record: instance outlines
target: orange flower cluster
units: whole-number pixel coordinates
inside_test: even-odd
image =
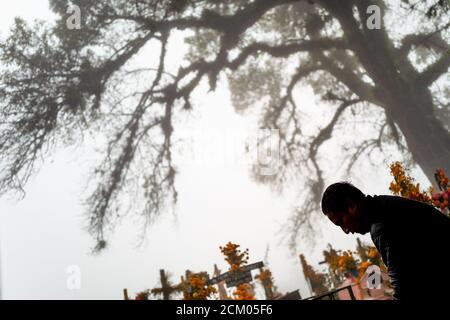
[[[359,277],[360,278],[364,275],[368,267],[372,265],[376,265],[380,267],[381,270],[386,271],[386,267],[383,262],[381,256],[378,251],[375,247],[368,247],[367,254],[368,260],[362,262],[358,265],[358,269]]]
[[[449,179],[445,174],[444,170],[442,169],[438,169],[435,174],[435,178],[441,192],[433,193],[432,197],[433,205],[440,209],[443,212],[450,210],[449,197],[450,199],[450,190]]]
[[[187,284],[186,284],[188,288],[184,288],[183,292],[184,300],[208,300],[211,296],[213,294],[217,292],[215,288],[211,285],[207,285],[207,280],[206,273],[195,273],[190,275]]]
[[[420,191],[420,186],[413,178],[406,174],[405,170],[400,162],[396,162],[390,165],[391,173],[394,178],[394,182],[391,182],[390,186],[390,190],[396,195],[427,203],[433,205],[445,213],[449,214],[450,208],[450,190],[449,179],[445,174],[444,169],[436,169],[435,178],[440,190],[439,192],[435,192],[431,186],[427,191]]]
[[[248,263],[249,256],[248,253],[248,249],[244,250],[242,253],[240,249],[238,248],[241,246],[236,244],[229,242],[224,246],[226,247],[220,247],[221,252],[225,255],[225,259],[230,265],[230,271],[234,272],[237,271],[246,264]]]
[[[149,290],[145,290],[147,291],[143,291],[136,294],[135,299],[136,300],[149,300],[150,292]]]
[[[431,197],[424,191],[420,191],[420,184],[415,182],[414,178],[410,177],[405,170],[400,162],[395,162],[390,165],[390,169],[391,173],[394,178],[394,181],[390,183],[389,189],[396,195],[419,201],[427,203],[431,203]],[[431,190],[427,191],[430,192]]]
[[[254,277],[259,280],[262,284],[264,286],[268,288],[273,288],[273,279],[271,271],[268,269],[262,269],[259,274]]]
[[[369,261],[363,261],[365,262],[361,262],[358,266],[358,267],[359,281],[365,273],[368,267],[372,265],[373,264]]]
[[[240,284],[233,293],[234,297],[235,295],[234,300],[256,300],[255,296],[254,295],[253,288],[250,284],[246,283],[243,284]]]
[[[370,260],[378,260],[380,259],[380,255],[378,251],[375,247],[370,247],[368,250],[368,251],[367,255]]]
[[[343,272],[349,272],[354,273],[357,269],[357,265],[356,261],[353,256],[352,252],[349,249],[348,251],[344,251],[342,255],[338,257],[337,265],[340,271]]]
[[[239,272],[240,269],[248,263],[249,258],[248,249],[244,250],[243,252],[239,249],[240,245],[229,242],[223,247],[219,247],[221,251],[225,256],[225,260],[230,264],[229,272]],[[244,283],[239,285],[236,290],[233,292],[235,300],[255,300],[255,298],[252,286],[249,284]]]
[[[323,251],[325,261],[326,261],[332,271],[336,271],[339,269],[338,262],[340,256],[339,255],[337,251],[331,247],[330,247],[328,251],[326,250]]]
[[[446,190],[449,186],[449,179],[445,174],[444,170],[442,169],[438,169],[437,171],[436,169],[435,177],[438,184],[440,186],[441,190]]]
[[[387,269],[382,260],[381,256],[375,247],[363,244],[358,238],[358,245],[355,253],[349,250],[341,252],[334,249],[329,244],[329,250],[324,250],[324,258],[330,268],[330,273],[334,278],[336,280],[332,280],[332,285],[337,286],[341,285],[343,280],[350,275],[354,278],[355,283],[361,288],[361,294],[358,298],[363,299],[364,297],[361,284],[361,280],[365,274],[369,266],[374,265],[379,266],[382,271],[386,273]]]

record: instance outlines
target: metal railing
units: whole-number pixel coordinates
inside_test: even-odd
[[[351,285],[346,286],[335,289],[320,295],[314,296],[304,299],[305,300],[336,300],[335,294],[336,294],[341,291],[345,290],[349,290],[348,291],[350,298],[350,300],[356,300],[352,287],[355,284],[351,284]]]

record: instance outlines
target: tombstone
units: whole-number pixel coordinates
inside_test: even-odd
[[[364,297],[361,289],[358,285],[355,277],[351,276],[348,276],[339,287],[345,287],[351,285],[351,289],[353,293],[355,300],[363,300]],[[337,295],[339,299],[340,300],[352,300],[352,298],[348,290],[342,290],[338,292],[337,291]]]
[[[261,261],[256,263],[250,264],[241,268],[235,272],[229,271],[216,277],[212,279],[208,280],[207,285],[213,285],[225,281],[227,288],[236,287],[244,283],[248,283],[253,280],[251,270],[262,268],[265,264]]]
[[[277,300],[301,300],[301,296],[298,289],[294,291],[290,292],[284,295],[280,296],[274,299]]]

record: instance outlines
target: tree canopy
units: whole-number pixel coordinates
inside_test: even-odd
[[[0,102],[0,191],[21,190],[49,153],[59,146],[73,143],[89,132],[102,132],[106,134],[104,159],[93,172],[96,187],[87,201],[90,233],[97,239],[97,249],[102,249],[106,242],[105,228],[113,226],[119,217],[126,190],[135,185],[141,200],[135,210],[149,222],[178,200],[175,186],[176,168],[172,154],[176,119],[182,118],[195,107],[190,97],[205,78],[213,91],[223,75],[228,80],[235,111],[258,110],[262,127],[280,130],[283,169],[271,177],[254,175],[257,180],[283,186],[293,173],[305,192],[290,224],[291,244],[295,246],[300,230],[313,228],[311,213],[318,210],[326,178],[320,165],[320,147],[332,138],[335,128],[356,115],[369,120],[381,114],[372,124],[377,131],[376,137],[367,137],[342,151],[348,156],[344,164],[349,172],[357,159],[376,150],[383,151],[387,145],[393,146],[417,163],[432,182],[435,168],[450,170],[450,125],[448,71],[450,65],[449,44],[449,5],[447,1],[379,0],[252,0],[207,1],[203,0],[49,0],[50,7],[59,18],[54,22],[38,22],[30,26],[18,17],[11,30],[11,34],[0,46],[0,93],[3,98]],[[302,84],[311,86],[316,96],[329,106],[334,114],[326,125],[314,135],[304,133],[301,106],[292,92]],[[175,31],[183,31],[189,48],[184,61],[171,72],[167,58],[168,46]],[[158,59],[138,68],[129,69],[131,62],[148,45],[158,50]],[[81,28],[68,28],[67,22],[74,13],[67,9],[75,6],[81,10]],[[372,28],[368,22],[377,10],[381,13],[381,28]]]

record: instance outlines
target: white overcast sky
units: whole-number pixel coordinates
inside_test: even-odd
[[[90,162],[89,147],[63,150],[56,154],[29,183],[25,199],[18,201],[10,197],[0,199],[0,268],[3,299],[122,299],[122,288],[128,288],[130,294],[158,285],[159,269],[165,269],[174,275],[173,280],[177,281],[186,269],[212,272],[214,262],[224,271],[226,264],[218,248],[230,240],[250,249],[250,262],[262,260],[269,245],[268,261],[280,292],[300,289],[302,296],[309,296],[297,255],[291,255],[285,244],[281,244],[279,231],[291,213],[292,197],[300,186],[288,187],[286,194],[274,195],[268,187],[254,184],[249,177],[249,171],[238,152],[223,157],[229,150],[221,138],[235,134],[234,146],[241,146],[252,127],[252,122],[236,114],[232,108],[226,86],[222,85],[215,92],[196,96],[195,114],[189,127],[196,128],[197,137],[216,136],[217,140],[202,141],[203,154],[220,155],[215,159],[204,160],[202,165],[188,163],[180,166],[177,184],[179,195],[176,219],[169,212],[149,230],[145,246],[136,247],[138,227],[135,222],[126,220],[116,231],[107,250],[99,256],[90,255],[92,240],[83,229],[85,222],[81,202]],[[53,18],[45,0],[3,0],[0,15],[0,35],[5,36],[16,15],[31,20],[36,18],[46,20]],[[321,253],[328,242],[341,249],[355,249],[355,236],[345,235],[328,221],[323,221],[323,236],[315,248],[303,248],[307,258],[318,268],[317,264],[322,258]],[[371,174],[363,163],[360,167],[365,176],[350,177],[367,194],[387,194],[390,179],[385,169]],[[320,115],[326,107],[316,104],[311,90],[301,89],[297,93],[303,107]],[[81,271],[81,290],[67,289],[67,268],[72,265],[79,266]],[[175,60],[182,50],[172,50],[171,59]],[[174,40],[172,47],[182,45],[182,41]],[[326,146],[333,151],[331,143]],[[370,241],[366,235],[363,240]]]

